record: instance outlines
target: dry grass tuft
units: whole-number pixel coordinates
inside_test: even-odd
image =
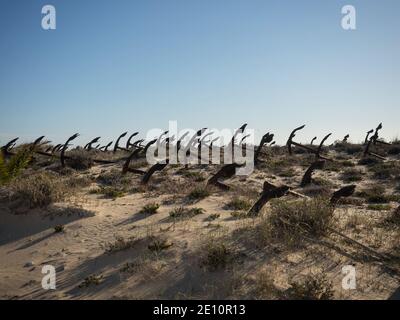
[[[157,213],[158,210],[160,206],[158,203],[150,203],[143,206],[143,207],[139,212],[139,213],[146,214],[153,214]]]
[[[76,170],[86,170],[92,167],[93,163],[93,161],[91,157],[91,153],[86,150],[82,149],[76,149],[69,152],[68,153],[68,159],[66,159],[66,162],[68,166]]]
[[[171,218],[180,219],[190,218],[200,214],[202,214],[204,213],[204,209],[195,207],[196,208],[190,208],[182,207],[183,206],[173,209],[169,214],[169,215]]]
[[[319,273],[315,274],[308,275],[301,281],[293,281],[290,283],[290,287],[286,292],[287,298],[294,300],[328,300],[333,298],[334,294],[332,283],[328,281],[326,275]]]
[[[344,171],[341,175],[341,179],[346,182],[354,182],[361,181],[363,177],[363,173],[362,171],[357,169],[352,168]]]
[[[64,198],[68,190],[58,176],[49,172],[40,172],[40,173],[29,175],[25,177],[17,179],[11,185],[12,198],[15,199],[21,200],[31,208],[41,207],[46,207],[55,202],[60,201]]]
[[[289,246],[297,245],[307,238],[318,238],[327,234],[329,228],[333,223],[333,213],[334,209],[326,199],[315,198],[317,199],[294,201],[290,202],[282,200],[278,200],[271,203],[271,212],[259,226],[259,232],[262,242],[266,243],[272,240],[284,243]]]
[[[218,269],[222,269],[226,267],[228,263],[232,260],[232,254],[228,247],[224,244],[222,239],[209,239],[203,247],[203,259],[201,264],[206,267],[213,271]]]
[[[226,208],[229,209],[237,211],[243,211],[248,210],[251,208],[252,204],[247,200],[243,198],[238,197],[234,197],[226,204]]]
[[[138,241],[135,237],[131,237],[127,239],[126,239],[122,237],[116,237],[115,241],[110,243],[107,243],[105,248],[105,252],[108,253],[112,253],[125,250],[132,248],[136,245]]]
[[[199,187],[195,187],[188,195],[189,200],[196,201],[202,200],[210,195],[210,191],[204,186],[197,186]]]

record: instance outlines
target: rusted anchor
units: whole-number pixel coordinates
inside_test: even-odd
[[[66,151],[68,147],[70,142],[78,137],[80,135],[77,133],[68,138],[68,139],[63,146],[61,150],[60,158],[61,164],[61,165],[64,169],[65,165],[65,151]]]
[[[333,204],[337,204],[341,197],[348,197],[352,195],[354,193],[356,186],[354,185],[350,185],[348,186],[342,187],[342,188],[334,192],[330,200],[330,203]]]
[[[307,170],[303,176],[300,186],[303,187],[304,187],[312,182],[312,176],[313,172],[317,169],[323,169],[325,162],[324,160],[318,160],[314,162],[313,162]]]
[[[3,146],[2,145],[1,149],[0,149],[4,157],[6,158],[14,154],[9,151],[15,146],[16,142],[19,138],[18,137],[14,139],[13,139]]]
[[[90,150],[92,149],[92,145],[95,143],[97,143],[100,139],[102,137],[97,137],[93,139],[88,143],[84,146],[85,151],[86,150]]]
[[[317,150],[311,147],[304,145],[301,144],[294,141],[293,140],[296,134],[296,132],[304,128],[306,126],[304,125],[294,129],[291,133],[287,141],[286,146],[287,144],[289,154],[292,155],[292,145],[296,146],[311,152],[311,153],[315,154],[316,158],[324,159],[325,160],[332,161],[334,160],[325,157],[320,154],[324,142],[330,137],[331,133],[325,136],[322,140]]]
[[[370,156],[372,156],[382,160],[386,160],[386,158],[376,153],[370,151],[371,146],[372,144],[376,145],[376,143],[380,143],[386,145],[390,145],[390,143],[388,143],[378,140],[379,136],[379,129],[380,131],[383,127],[381,122],[376,129],[373,136],[367,141],[364,151],[363,156],[365,157],[369,155]],[[368,133],[367,136],[368,138]]]
[[[368,131],[365,138],[364,144],[367,144],[368,142],[369,135],[375,131],[372,129]]]
[[[106,145],[100,147],[99,150],[104,152],[108,151],[108,148],[112,145],[113,141],[110,142]]]
[[[123,148],[119,147],[119,143],[121,138],[125,137],[127,134],[127,132],[125,132],[121,134],[116,141],[114,147],[113,151],[114,153],[118,150]]]
[[[131,143],[132,138],[139,134],[139,132],[134,132],[128,139],[126,145],[126,149],[129,149],[134,145],[132,144]]]
[[[141,181],[142,184],[147,184],[152,175],[157,171],[160,171],[164,169],[169,163],[169,159],[166,159],[164,162],[155,164],[146,172],[145,173]]]
[[[277,187],[265,181],[263,185],[263,189],[262,193],[260,197],[248,212],[246,216],[258,216],[261,210],[265,205],[268,201],[274,198],[279,198],[285,196],[288,192],[290,188],[287,186],[283,186]]]
[[[224,190],[229,190],[230,188],[229,186],[219,181],[219,179],[223,178],[228,179],[232,177],[235,173],[237,168],[244,166],[244,164],[231,163],[233,164],[229,164],[225,165],[215,174],[207,181],[207,185],[214,185]]]
[[[370,138],[374,141],[373,142],[375,146],[378,142],[378,144],[386,145],[390,145],[392,144],[381,140],[379,140],[379,129],[380,131],[383,127],[381,122],[377,128],[376,127],[375,134]]]
[[[126,159],[122,169],[122,174],[126,174],[127,172],[131,172],[136,173],[143,174],[144,172],[140,170],[129,168],[130,164],[133,159],[138,157],[141,152],[143,152],[145,155],[149,147],[157,141],[157,139],[154,139],[149,142],[146,145],[143,149],[139,148],[135,149]]]
[[[269,143],[273,140],[274,136],[275,135],[268,132],[265,134],[264,134],[255,152],[254,159],[256,165],[259,161],[259,157],[261,153],[261,151],[264,145]]]
[[[314,141],[318,138],[316,136],[311,140],[310,145],[313,145]]]

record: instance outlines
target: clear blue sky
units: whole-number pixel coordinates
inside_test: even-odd
[[[200,128],[204,126],[220,128],[238,128],[244,121],[259,134],[271,131],[275,133],[278,142],[283,143],[293,127],[307,123],[306,129],[297,138],[306,141],[317,135],[334,132],[330,142],[350,133],[352,140],[361,140],[367,131],[382,121],[385,126],[381,134],[390,139],[400,134],[400,0],[304,0],[141,0],[48,0],[44,1],[0,0],[0,143],[17,136],[27,141],[43,134],[55,142],[60,142],[75,132],[82,133],[81,144],[100,134],[105,142],[125,131],[145,133],[150,128],[166,128],[169,120],[177,120],[180,127]],[[357,31],[344,31],[341,27],[341,7],[347,4],[355,5],[357,12]],[[41,28],[41,7],[46,4],[55,5],[57,12],[57,30],[45,31]]]

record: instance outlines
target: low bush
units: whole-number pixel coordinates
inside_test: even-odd
[[[290,201],[278,200],[271,202],[271,212],[259,226],[259,230],[262,242],[268,242],[272,240],[281,242],[289,246],[299,245],[305,238],[318,238],[327,234],[331,225],[333,224],[333,213],[334,209],[330,204],[328,200],[317,198],[309,200]]]

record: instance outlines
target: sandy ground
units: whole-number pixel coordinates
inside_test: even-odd
[[[214,190],[209,197],[193,203],[186,202],[188,190],[199,182],[195,182],[178,174],[179,168],[171,166],[163,172],[156,173],[150,183],[154,190],[150,188],[142,192],[130,192],[113,200],[91,192],[99,183],[94,179],[102,172],[121,168],[120,164],[94,167],[78,174],[93,177],[91,185],[80,190],[62,202],[52,204],[48,208],[34,209],[21,213],[5,200],[0,205],[0,298],[5,299],[196,299],[204,298],[221,299],[280,298],[276,295],[261,295],[257,287],[260,275],[266,272],[270,275],[276,288],[286,290],[293,279],[315,272],[324,273],[332,283],[335,299],[389,299],[400,286],[400,265],[398,259],[387,261],[380,254],[396,253],[398,258],[400,240],[398,228],[388,228],[381,223],[393,211],[389,210],[380,211],[368,210],[366,203],[341,205],[335,210],[335,216],[338,220],[338,230],[358,243],[347,241],[342,237],[333,234],[296,249],[285,248],[284,244],[260,246],[254,237],[255,229],[262,217],[241,219],[234,218],[226,205],[233,197],[256,191],[261,193],[263,181],[267,180],[277,184],[285,183],[292,186],[299,192],[305,192],[298,186],[305,168],[300,165],[293,165],[294,173],[286,177],[277,174],[267,168],[259,168],[248,178],[233,177],[225,182],[230,185],[244,187],[228,191]],[[222,242],[232,251],[232,260],[223,268],[212,270],[204,266],[205,244],[211,241]],[[343,277],[342,270],[343,265],[355,265],[357,273],[357,290],[344,290],[341,285]],[[41,285],[43,265],[53,265],[56,269],[56,290],[44,290]],[[171,218],[169,214],[173,209],[181,206],[203,208],[203,213],[181,220]],[[340,181],[338,172],[326,170],[316,173],[314,177],[324,178],[332,182],[330,189],[335,190],[346,183]],[[202,172],[207,178],[216,171],[217,167],[192,166],[189,170]],[[139,212],[144,205],[157,202],[160,206],[156,214],[146,214]],[[109,245],[115,243],[119,238],[130,244],[118,251],[108,252]],[[153,251],[148,248],[159,240],[168,244],[164,250]],[[356,183],[358,188],[376,182],[365,176],[362,181]],[[132,185],[139,185],[139,178],[131,174]],[[58,225],[64,225],[64,230],[57,234],[53,228]],[[384,182],[392,193],[395,184]],[[267,204],[262,215],[267,216],[270,210]],[[391,203],[392,209],[396,209],[396,203]]]

